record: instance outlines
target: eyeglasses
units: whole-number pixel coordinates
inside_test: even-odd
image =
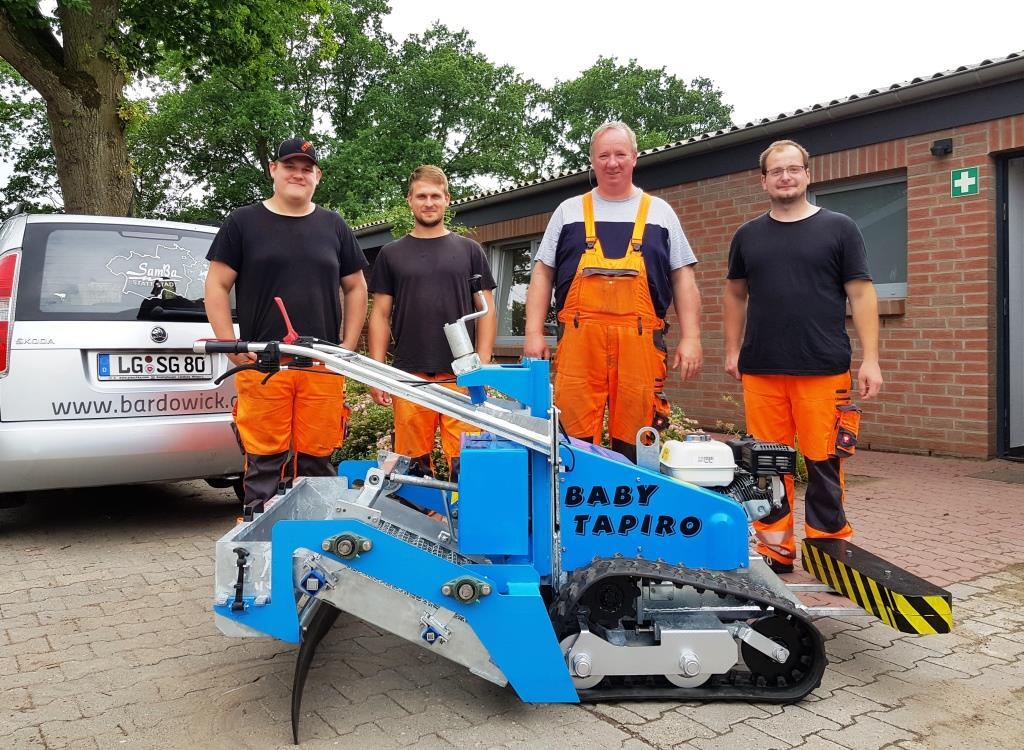
[[[808,168],[799,164],[786,167],[778,167],[766,171],[766,175],[775,178],[781,177],[784,173],[794,178],[800,175]]]

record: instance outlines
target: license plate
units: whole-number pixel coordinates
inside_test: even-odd
[[[211,359],[208,355],[189,353],[100,353],[97,357],[97,376],[100,381],[121,380],[209,380],[212,373]]]

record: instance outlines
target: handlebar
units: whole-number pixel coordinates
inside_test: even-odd
[[[218,354],[238,354],[251,352],[255,353],[263,351],[266,347],[266,343],[255,343],[233,340],[202,339],[193,343],[193,351],[197,353]]]
[[[259,355],[255,363],[244,363],[222,374],[225,378],[244,370],[253,369],[271,376],[277,371],[301,366],[308,367],[302,360],[323,362],[324,368],[316,368],[315,372],[342,375],[374,388],[378,388],[412,402],[550,455],[552,450],[552,433],[547,420],[511,411],[503,407],[475,402],[471,396],[420,378],[335,344],[312,339],[307,342],[288,344],[279,341],[255,342],[220,339],[202,339],[194,342],[192,351],[202,354],[231,354],[254,353]],[[445,328],[446,334],[454,323]]]

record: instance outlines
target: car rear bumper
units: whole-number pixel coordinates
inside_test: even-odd
[[[237,473],[241,472],[243,460],[231,429],[231,417],[228,413],[196,416],[43,422],[0,423],[0,492],[52,489],[188,479]]]

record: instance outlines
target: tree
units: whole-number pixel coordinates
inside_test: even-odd
[[[230,210],[265,196],[270,185],[268,166],[277,142],[292,135],[311,136],[318,146],[326,173],[331,174],[330,157],[324,158],[361,127],[359,104],[367,87],[378,82],[390,53],[391,39],[381,29],[381,18],[389,11],[385,0],[323,0],[321,13],[283,40],[288,54],[265,52],[242,64],[212,66],[206,79],[191,82],[180,60],[171,59],[158,70],[164,91],[148,102],[148,109],[127,132],[131,153],[139,175],[141,209],[149,215],[187,219],[220,219]],[[358,209],[343,190],[333,191],[323,183],[317,193],[317,203],[344,210]]]
[[[453,195],[538,174],[546,152],[538,114],[542,89],[507,66],[496,66],[477,52],[467,34],[437,26],[398,45],[381,30],[381,19],[389,10],[384,0],[325,1],[326,11],[304,30],[285,40],[288,55],[262,54],[245,64],[212,66],[206,79],[193,83],[173,58],[158,69],[165,91],[148,103],[146,110],[133,119],[128,134],[132,157],[139,175],[141,208],[146,214],[189,219],[219,219],[230,209],[264,196],[270,184],[265,172],[276,141],[293,134],[312,135],[322,153],[323,178],[316,195],[317,202],[341,212],[353,223],[371,220],[394,208],[408,214],[404,199],[407,176],[419,163],[436,163],[449,173]]]
[[[313,116],[301,108],[301,95],[293,89],[278,85],[280,66],[274,61],[257,61],[239,68],[214,68],[208,78],[189,84],[179,69],[164,75],[177,79],[168,91],[147,104],[126,133],[139,185],[139,212],[146,215],[189,220],[221,219],[230,209],[263,198],[269,185],[268,166],[277,143],[288,135],[309,133]]]
[[[438,23],[420,35],[413,35],[400,45],[376,83],[369,86],[355,110],[361,130],[332,146],[330,168],[325,170],[325,188],[333,195],[346,195],[342,202],[363,208],[357,218],[366,219],[403,201],[408,176],[415,167],[426,162],[440,166],[448,175],[455,198],[480,189],[481,184],[498,185],[538,176],[547,150],[539,118],[543,89],[508,66],[497,66],[477,51],[466,31],[452,31]]]
[[[57,0],[53,15],[48,15],[37,0],[6,0],[0,7],[0,54],[41,96],[45,102],[59,182],[67,212],[123,215],[131,210],[133,191],[132,175],[124,132],[133,110],[124,100],[125,87],[134,75],[152,72],[168,54],[178,54],[187,77],[198,80],[213,64],[230,64],[249,59],[268,49],[284,53],[280,38],[296,26],[306,13],[316,11],[318,0],[106,0]]]
[[[625,65],[619,65],[615,58],[602,56],[577,78],[556,83],[546,97],[550,115],[551,142],[557,166],[566,169],[582,168],[588,164],[589,141],[594,130],[602,123],[611,120],[623,120],[635,130],[640,150],[680,140],[729,126],[733,107],[722,102],[722,94],[709,78],[697,77],[689,84],[666,72],[664,68],[643,68],[633,58]]]

